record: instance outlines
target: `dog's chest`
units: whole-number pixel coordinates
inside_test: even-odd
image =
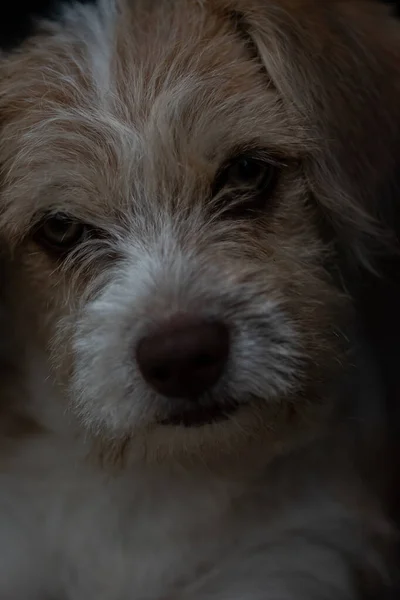
[[[210,506],[210,500],[204,490],[198,489],[197,498],[191,493],[166,488],[155,490],[140,489],[123,498],[113,493],[97,499],[88,498],[84,506],[70,511],[62,525],[64,540],[65,566],[63,575],[67,580],[67,589],[76,589],[76,597],[83,600],[89,597],[121,599],[164,598],[166,592],[177,590],[200,575],[218,555],[223,545],[223,524],[225,517],[223,503],[219,504],[219,498],[213,498],[214,506]],[[104,590],[109,586],[108,594],[104,597]],[[115,590],[120,588],[120,595],[116,595]]]
[[[0,554],[8,558],[0,569],[0,597],[4,600],[22,600],[50,595],[72,600],[86,600],[91,597],[100,600],[162,600],[170,595],[176,598],[180,589],[206,571],[224,552],[224,547],[231,545],[233,532],[229,523],[231,508],[231,490],[225,485],[209,481],[182,481],[170,476],[160,481],[132,472],[131,477],[106,479],[88,472],[70,470],[64,473],[41,472],[3,477],[0,494],[1,511],[0,522]],[[15,585],[4,584],[5,580],[11,581],[15,576]],[[38,590],[37,596],[32,593],[36,586]]]

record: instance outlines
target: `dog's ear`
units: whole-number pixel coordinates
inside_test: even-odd
[[[224,9],[231,11],[241,29],[249,38],[286,107],[288,115],[304,126],[309,142],[304,163],[305,174],[309,182],[311,191],[333,230],[335,239],[342,240],[342,248],[351,250],[351,257],[370,268],[373,264],[373,254],[384,246],[384,225],[391,227],[400,203],[400,172],[398,168],[400,157],[400,24],[391,14],[389,8],[373,0],[273,0],[226,0]]]
[[[400,384],[399,372],[400,356],[400,48],[400,23],[393,14],[393,8],[374,0],[242,0],[226,1],[225,10],[232,10],[242,33],[247,36],[286,106],[288,115],[304,124],[311,142],[306,148],[304,167],[313,196],[322,210],[339,248],[341,277],[344,285],[351,293],[364,329],[370,341],[386,387],[387,409],[391,421],[393,446],[393,462],[400,466],[400,408],[399,404]],[[399,489],[397,476],[393,488]],[[399,518],[397,492],[396,517]],[[357,268],[361,263],[367,270]]]

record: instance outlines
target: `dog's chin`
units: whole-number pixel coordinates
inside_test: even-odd
[[[263,437],[263,444],[270,441],[271,450],[276,441],[267,439],[272,435],[261,410],[252,404],[243,403],[239,405],[219,406],[218,404],[172,412],[161,419],[151,419],[144,423],[122,428],[119,432],[115,429],[109,429],[106,424],[93,439],[94,444],[93,448],[104,466],[108,468],[126,469],[132,466],[144,465],[151,466],[160,465],[179,466],[206,466],[213,469],[226,464],[236,464],[239,459]]]
[[[197,428],[209,425],[221,423],[227,420],[239,410],[239,404],[235,402],[231,402],[228,404],[220,405],[215,403],[203,406],[201,404],[189,406],[178,411],[173,411],[171,414],[159,421],[160,426],[172,426],[188,428]]]
[[[103,469],[122,470],[129,474],[131,468],[196,468],[231,473],[243,469],[244,474],[248,473],[249,465],[254,466],[260,462],[262,466],[302,442],[304,436],[309,437],[311,423],[296,422],[292,412],[285,403],[251,402],[223,408],[215,406],[200,410],[195,409],[171,413],[167,418],[150,420],[145,424],[124,428],[119,433],[115,430],[104,428],[93,440],[94,457],[100,459]]]

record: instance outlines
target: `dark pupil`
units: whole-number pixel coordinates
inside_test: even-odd
[[[68,244],[78,239],[82,234],[84,229],[81,224],[73,222],[69,219],[62,216],[55,216],[47,221],[43,229],[43,233],[48,240],[58,244]]]
[[[253,183],[258,181],[262,178],[263,174],[263,169],[262,165],[258,161],[245,158],[239,160],[236,164],[232,166],[231,170],[230,179],[239,183]]]
[[[64,218],[58,217],[56,217],[52,219],[51,223],[51,227],[54,235],[60,237],[66,235],[73,226],[71,222]]]

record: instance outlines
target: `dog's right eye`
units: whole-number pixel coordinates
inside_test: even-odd
[[[277,162],[257,154],[245,153],[235,156],[226,163],[218,173],[212,189],[213,197],[224,191],[228,198],[237,199],[231,210],[227,209],[226,214],[235,217],[243,217],[259,213],[264,209],[276,186],[281,167]]]
[[[63,214],[56,214],[46,218],[36,230],[34,237],[37,243],[45,248],[58,253],[62,253],[67,252],[75,247],[88,237],[88,226]]]

